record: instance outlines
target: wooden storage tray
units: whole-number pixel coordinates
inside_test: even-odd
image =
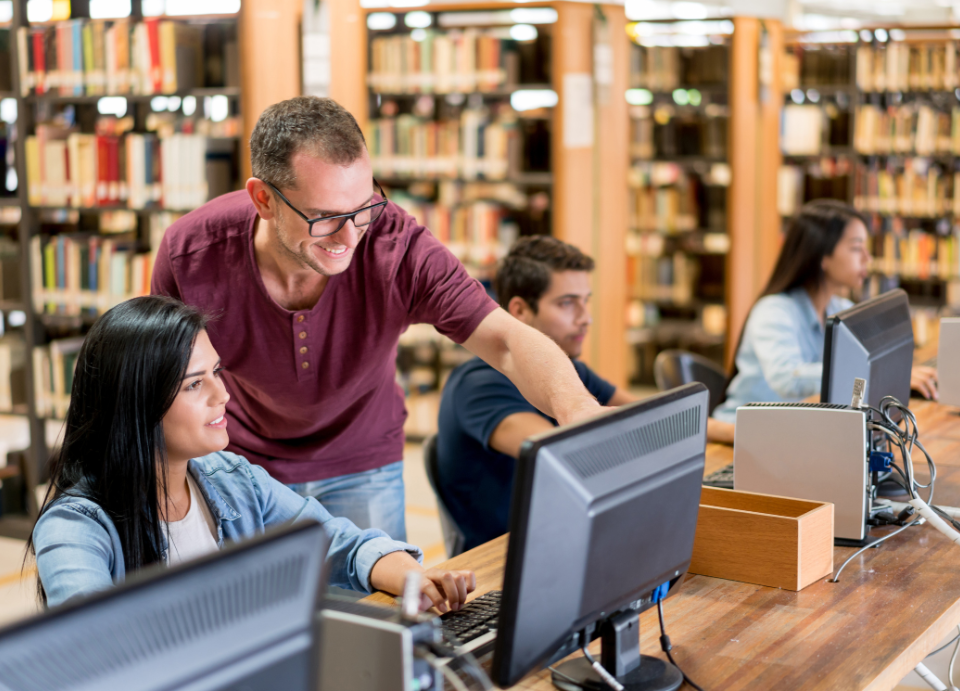
[[[797,591],[833,572],[833,538],[834,504],[717,488],[703,487],[690,572],[697,574]]]

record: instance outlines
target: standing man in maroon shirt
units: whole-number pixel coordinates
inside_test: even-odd
[[[532,404],[562,425],[600,412],[598,403],[584,388],[569,359],[553,341],[502,311],[443,245],[399,207],[386,200],[374,178],[363,136],[353,116],[329,98],[299,97],[273,105],[262,114],[251,136],[252,177],[243,191],[226,194],[189,213],[169,228],[159,249],[152,280],[152,292],[173,296],[220,317],[209,326],[209,335],[224,364],[226,385],[232,397],[227,409],[232,451],[243,455],[301,493],[315,496],[332,514],[346,516],[362,528],[377,527],[399,540],[405,539],[402,463],[405,411],[402,393],[395,381],[396,348],[400,334],[412,323],[429,323],[506,375]]]

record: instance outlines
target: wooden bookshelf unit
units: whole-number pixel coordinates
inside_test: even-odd
[[[787,222],[803,202],[820,197],[836,198],[852,204],[869,218],[874,261],[862,298],[900,286],[910,294],[915,320],[929,321],[943,311],[960,308],[960,175],[957,171],[960,154],[960,43],[953,35],[958,26],[915,27],[879,26],[843,34],[845,41],[818,43],[816,35],[792,35],[785,64],[787,118],[799,125],[782,143],[787,164],[781,172],[780,211]]]
[[[241,187],[242,145],[239,14],[209,16],[143,17],[141,0],[133,0],[130,18],[90,19],[88,2],[73,0],[68,20],[30,24],[26,16],[27,0],[15,0],[12,26],[0,29],[0,89],[0,119],[14,110],[13,137],[6,137],[4,161],[13,162],[16,184],[11,196],[0,198],[0,304],[7,332],[23,342],[12,359],[0,338],[0,403],[12,392],[13,412],[22,415],[29,427],[28,461],[14,465],[24,497],[17,508],[36,515],[35,489],[44,476],[51,444],[57,437],[68,406],[73,367],[83,336],[100,313],[127,298],[148,293],[154,254],[165,229],[180,216],[213,197]],[[0,533],[20,534],[23,521],[8,520],[12,506],[0,506]],[[5,250],[13,243],[16,261],[6,262]],[[8,392],[13,359],[13,390]]]
[[[771,185],[780,160],[767,152],[779,128],[778,82],[758,72],[758,54],[771,56],[782,35],[779,23],[739,17],[687,23],[682,21],[635,22],[628,26],[630,49],[630,89],[625,96],[630,117],[629,229],[626,242],[629,338],[635,350],[632,377],[637,383],[652,383],[652,363],[659,352],[672,347],[699,352],[722,364],[728,363],[747,314],[776,257],[776,233],[769,221],[775,210]]]
[[[518,235],[551,234],[577,246],[594,257],[594,323],[583,358],[603,376],[619,386],[626,385],[625,294],[623,251],[626,223],[626,114],[621,105],[627,77],[626,46],[620,41],[626,22],[622,6],[567,2],[430,2],[415,8],[363,9],[358,0],[344,0],[331,7],[330,24],[345,27],[331,35],[331,53],[346,56],[332,76],[331,95],[356,115],[364,127],[378,179],[388,188],[388,196],[413,214],[452,249],[474,275],[488,280],[497,261]],[[400,373],[414,382],[411,391],[442,386],[444,373],[463,358],[449,353],[441,356],[427,348],[419,359],[401,356]],[[607,59],[598,72],[594,63],[596,46]],[[435,373],[430,387],[422,384],[428,370]],[[364,42],[358,47],[352,42],[362,30]]]

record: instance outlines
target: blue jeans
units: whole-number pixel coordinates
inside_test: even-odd
[[[314,496],[332,516],[348,518],[361,529],[374,528],[382,530],[395,540],[406,541],[403,460],[376,469],[322,480],[288,485],[303,497]]]

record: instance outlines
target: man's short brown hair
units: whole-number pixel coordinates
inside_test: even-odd
[[[291,163],[294,154],[303,151],[336,165],[349,165],[362,156],[365,149],[365,140],[357,121],[347,110],[331,99],[311,96],[300,96],[271,105],[260,115],[250,138],[252,173],[254,177],[270,183],[280,189],[297,189],[297,181]]]
[[[535,235],[520,238],[513,246],[498,268],[494,282],[494,290],[500,305],[506,310],[513,297],[519,297],[525,300],[536,315],[539,301],[548,289],[554,272],[571,271],[593,271],[595,261],[575,247],[550,236]]]

